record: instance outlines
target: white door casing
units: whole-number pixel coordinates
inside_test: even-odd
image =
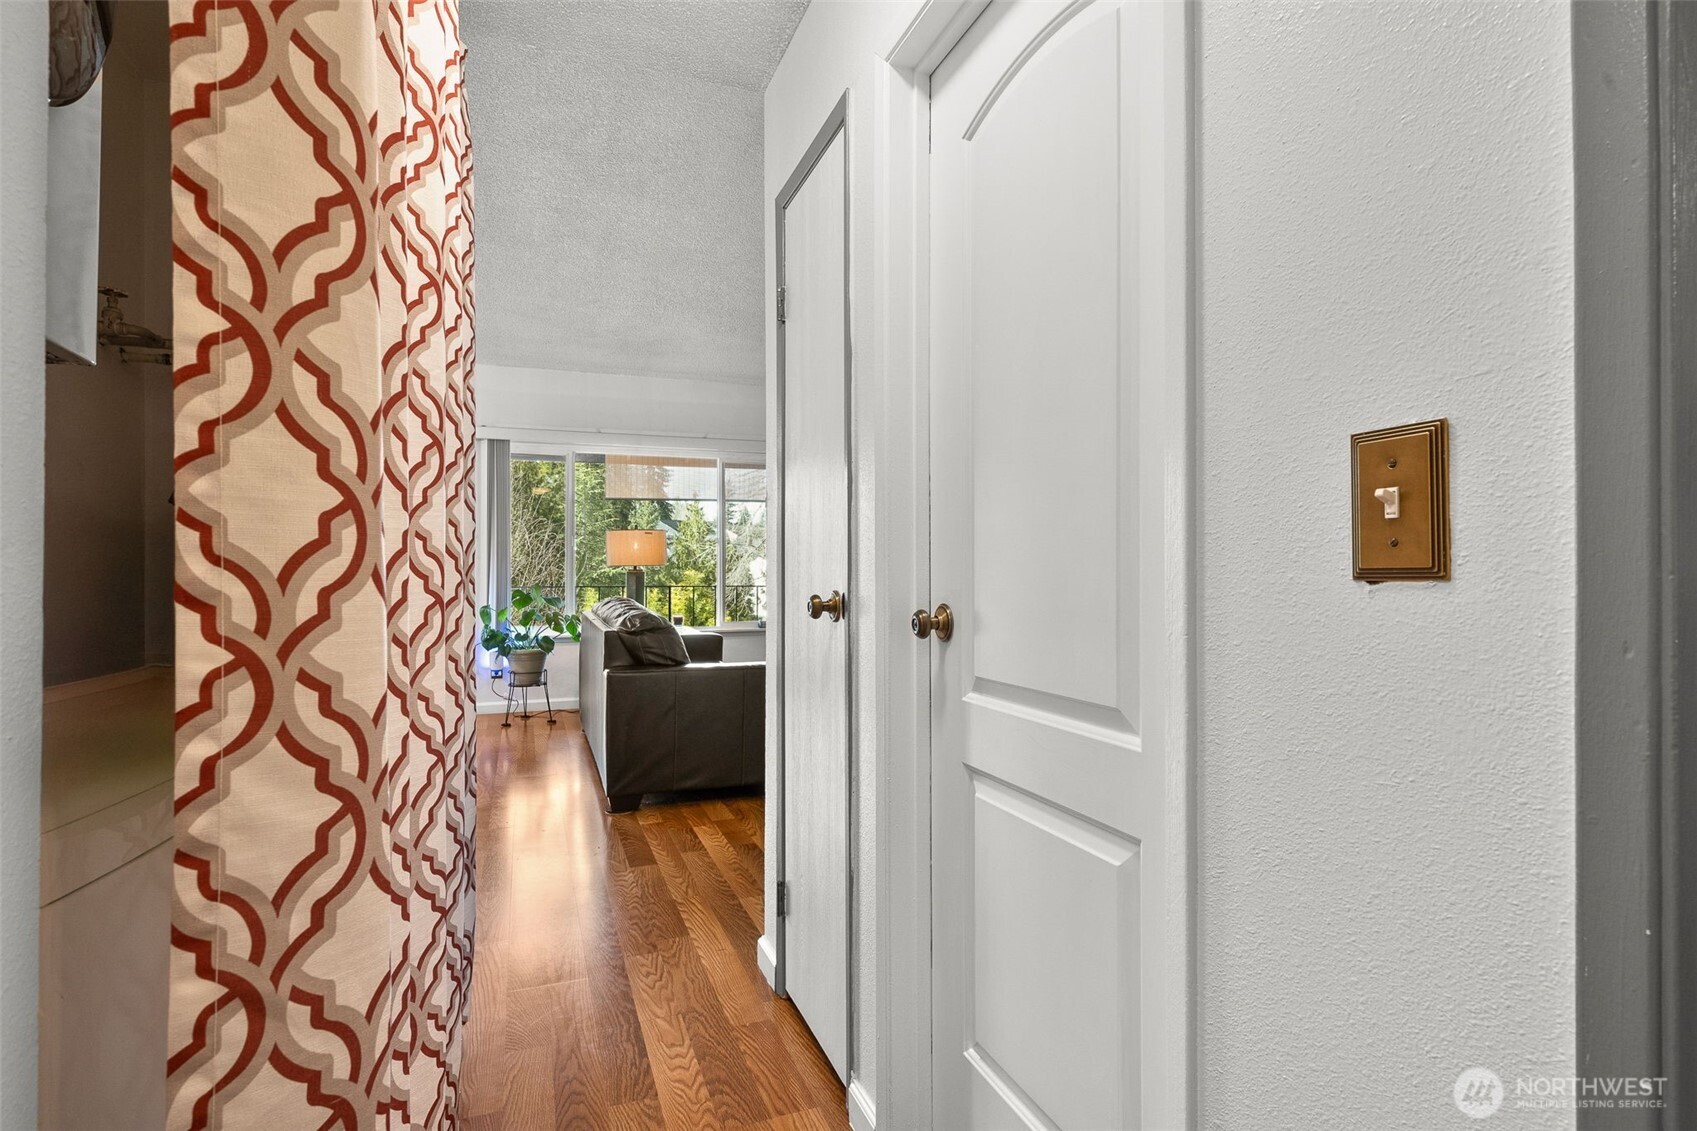
[[[849,515],[847,417],[846,139],[839,113],[835,131],[828,130],[779,201],[781,275],[786,311],[781,327],[783,525],[784,629],[782,635],[782,880],[788,897],[782,927],[783,985],[841,1079],[849,1070],[849,992],[850,884],[848,848],[850,807],[848,662],[850,622],[804,613],[805,598],[849,589]]]
[[[1186,532],[1172,525],[1186,509],[1188,441],[1171,426],[1187,421],[1188,356],[1186,17],[1182,4],[1018,1],[991,4],[932,75],[931,254],[931,596],[955,609],[954,639],[932,648],[933,1125],[937,1127],[1156,1128],[1183,1126],[1189,1109],[1187,857],[1173,802],[1187,797],[1182,729],[1167,724],[1188,673],[1176,670],[1174,641],[1187,639]]]

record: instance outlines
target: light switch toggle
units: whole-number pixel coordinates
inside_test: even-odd
[[[1385,520],[1392,520],[1400,517],[1400,487],[1380,487],[1374,491],[1374,498],[1383,505]]]

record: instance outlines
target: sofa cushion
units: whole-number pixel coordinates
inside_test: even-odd
[[[667,625],[668,621],[655,612],[633,602],[629,602],[614,611],[606,618],[610,626],[617,631],[645,631]]]
[[[621,668],[681,666],[690,663],[689,652],[674,626],[647,608],[625,598],[609,598],[597,604],[593,611],[607,627],[609,635],[616,637],[621,647],[607,647],[605,659],[608,669]]]
[[[691,663],[697,664],[708,663],[718,663],[723,661],[723,637],[716,633],[712,633],[689,627],[680,627],[678,630],[688,653]]]
[[[613,625],[622,612],[631,609],[639,609],[644,607],[624,596],[616,596],[602,599],[594,605],[591,611],[598,619],[609,626]]]

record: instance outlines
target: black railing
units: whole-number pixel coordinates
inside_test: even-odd
[[[696,627],[709,627],[717,622],[715,586],[709,584],[689,585],[651,584],[645,587],[645,605],[670,621],[682,616],[684,624]],[[754,621],[765,617],[765,585],[746,584],[725,586],[726,621]],[[606,597],[625,595],[625,585],[577,586],[575,608],[584,611]],[[560,589],[544,589],[549,596],[561,596]]]

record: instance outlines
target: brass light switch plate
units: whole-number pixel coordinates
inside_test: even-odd
[[[1450,565],[1448,419],[1437,420],[1355,434],[1351,439],[1354,517],[1354,579],[1370,582],[1450,580]]]

